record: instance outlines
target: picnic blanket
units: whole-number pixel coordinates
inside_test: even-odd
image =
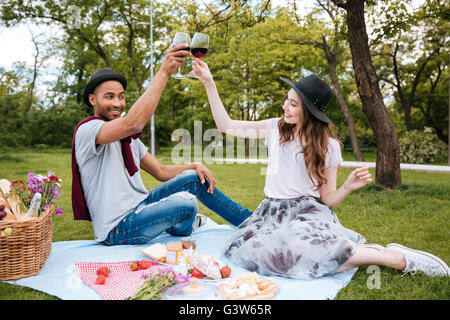
[[[181,240],[182,238],[163,233],[148,244],[142,245],[131,245],[107,246],[92,240],[82,240],[54,242],[52,246],[52,251],[42,270],[38,275],[17,280],[5,282],[38,290],[65,300],[85,300],[122,299],[139,287],[141,280],[136,280],[140,276],[139,272],[132,274],[134,286],[125,286],[128,291],[124,294],[124,289],[119,289],[114,293],[102,293],[86,283],[80,276],[79,267],[82,263],[114,263],[127,266],[129,261],[149,259],[139,251],[155,243],[167,243]],[[281,277],[266,277],[278,285],[279,291],[274,299],[289,300],[317,300],[334,299],[338,292],[349,283],[357,269],[356,268],[345,272],[327,276],[312,280],[298,280]],[[207,223],[190,236],[196,241],[197,247],[196,251],[200,253],[207,253],[213,255],[215,259],[230,266],[232,271],[231,277],[250,272],[229,262],[223,254],[223,249],[222,245],[236,228],[228,225],[219,225],[209,219]],[[120,283],[129,283],[129,279]],[[209,299],[216,299],[212,295]],[[130,276],[130,271],[125,273]]]
[[[156,274],[160,268],[166,268],[165,266],[159,265],[156,262],[152,261],[152,265],[148,270],[144,269],[133,271],[130,270],[130,264],[134,261],[124,261],[122,262],[77,262],[75,265],[76,271],[78,275],[83,281],[87,285],[96,292],[103,300],[123,300],[134,295],[144,282],[145,278],[142,276],[151,270]],[[97,284],[97,270],[103,267],[109,268],[110,272],[104,284]]]

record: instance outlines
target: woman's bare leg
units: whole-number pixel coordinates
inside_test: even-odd
[[[359,266],[364,265],[378,265],[390,267],[396,269],[403,271],[406,266],[406,262],[404,254],[400,252],[391,250],[386,250],[382,251],[372,248],[359,247],[354,255],[341,266],[336,272],[341,272],[352,269]]]

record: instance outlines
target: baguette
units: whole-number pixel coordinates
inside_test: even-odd
[[[11,183],[8,180],[4,179],[0,179],[0,189],[6,197],[8,193],[10,191],[10,187]]]
[[[17,196],[7,196],[9,197],[5,200],[9,203],[9,207],[11,211],[15,216],[18,219],[22,218],[23,214],[24,216],[28,210],[28,209]],[[6,195],[10,192],[10,188],[11,184],[8,180],[4,179],[0,179],[0,188],[4,195]]]
[[[7,215],[2,219],[0,220],[2,221],[6,221],[17,220],[17,219],[13,213],[12,213],[10,205],[7,199],[4,198],[1,192],[0,193],[0,205],[2,205],[5,207],[4,211],[5,211]]]

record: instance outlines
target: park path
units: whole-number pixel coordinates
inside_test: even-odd
[[[438,172],[450,172],[450,166],[438,165],[411,164],[405,164],[404,163],[400,164],[400,169],[411,170],[431,171]],[[235,159],[215,158],[210,159],[215,163],[238,163],[261,164],[267,164],[268,160],[266,159]],[[366,166],[370,168],[375,168],[376,162],[365,162],[349,161],[345,161],[340,165],[343,167],[359,167]]]

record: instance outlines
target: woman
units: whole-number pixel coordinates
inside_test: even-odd
[[[337,173],[341,160],[341,143],[334,138],[331,122],[323,111],[332,96],[331,88],[316,75],[311,75],[299,81],[295,84],[285,78],[280,78],[292,87],[287,93],[283,106],[284,114],[281,118],[270,119],[259,121],[239,121],[231,119],[223,106],[212,76],[206,63],[196,59],[193,64],[193,71],[204,84],[217,127],[223,133],[246,138],[266,138],[269,158],[264,192],[266,197],[251,216],[240,225],[226,245],[225,255],[233,262],[249,270],[265,275],[278,275],[302,279],[310,279],[351,269],[363,265],[380,265],[390,267],[407,272],[421,271],[430,276],[439,275],[448,276],[448,267],[441,259],[428,253],[415,250],[396,244],[391,244],[385,247],[377,245],[365,245],[366,240],[363,236],[342,226],[333,210],[349,193],[371,182],[371,175],[366,167],[359,168],[351,172],[344,184],[340,188],[336,188]]]

